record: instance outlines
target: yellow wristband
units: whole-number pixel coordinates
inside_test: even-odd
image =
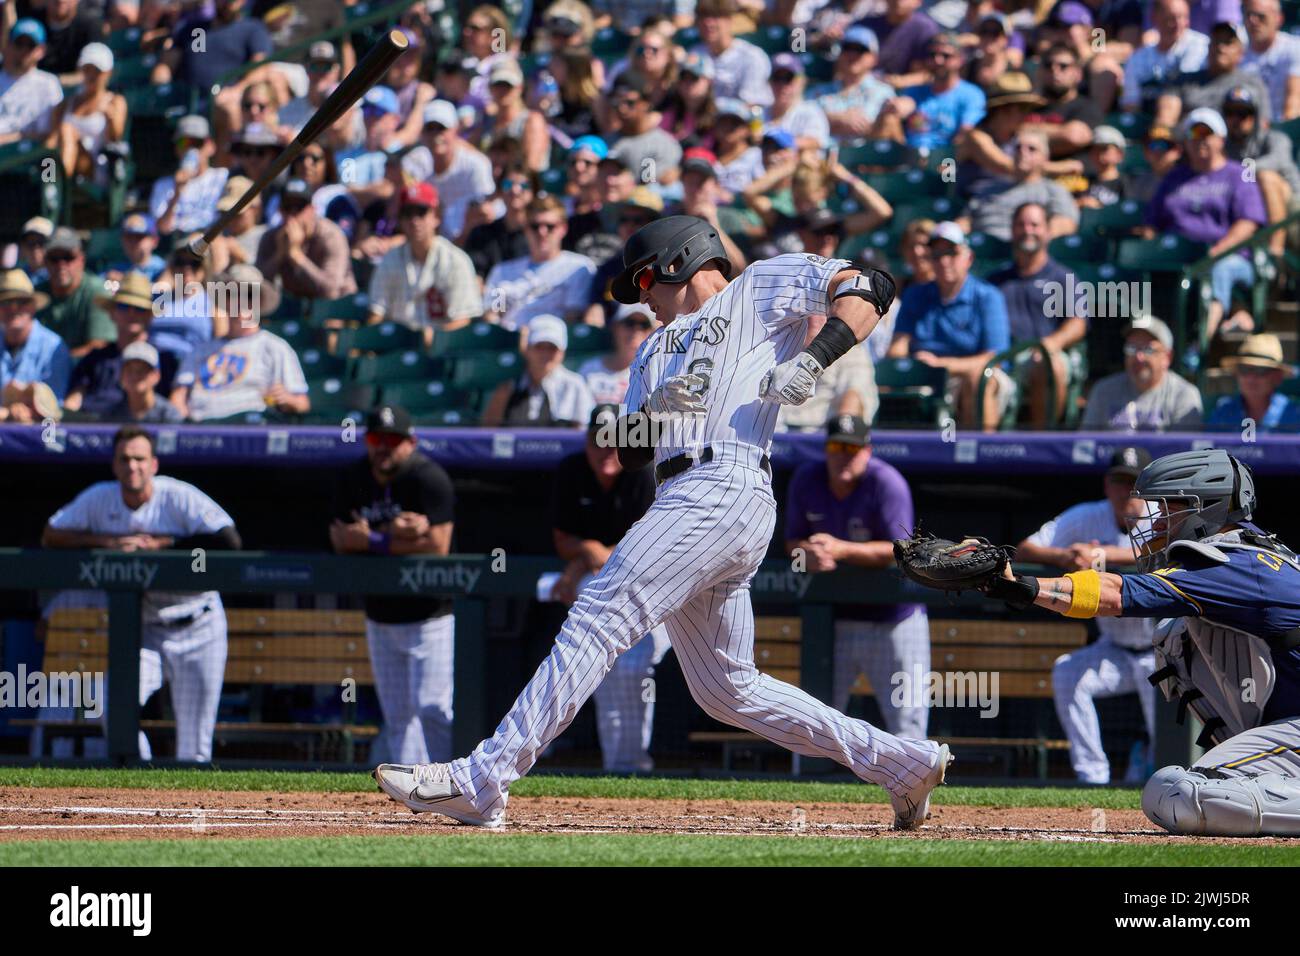
[[[1095,617],[1099,608],[1101,584],[1099,573],[1093,569],[1069,573],[1065,576],[1073,584],[1070,608],[1063,613],[1065,617],[1085,619]]]

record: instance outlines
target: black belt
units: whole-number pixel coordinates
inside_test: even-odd
[[[667,459],[655,467],[655,474],[656,484],[662,484],[666,481],[688,470],[695,465],[711,462],[714,457],[713,447],[707,447],[697,456],[686,453]],[[760,467],[771,480],[772,474],[769,457],[763,453],[760,462]]]

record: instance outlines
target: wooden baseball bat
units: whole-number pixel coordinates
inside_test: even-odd
[[[241,196],[237,203],[210,225],[202,236],[192,241],[187,249],[200,260],[214,239],[219,236],[227,225],[286,168],[291,165],[302,151],[351,107],[382,78],[388,69],[408,48],[408,40],[401,31],[392,30],[380,40],[341,82],[310,118],[297,135],[284,149],[258,180]]]

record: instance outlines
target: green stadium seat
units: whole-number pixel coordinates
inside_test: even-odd
[[[680,29],[674,34],[673,41],[676,45],[684,48],[688,50],[701,42],[698,28],[693,26]]]
[[[115,65],[125,58],[139,55],[142,36],[142,31],[138,26],[110,32],[105,41],[114,55]]]
[[[941,196],[902,204],[895,208],[894,213],[887,227],[896,240],[900,238],[905,228],[913,221],[920,219],[930,219],[937,222],[956,218],[960,214],[961,204],[946,196]]]
[[[1079,233],[1052,240],[1049,245],[1049,254],[1059,262],[1065,265],[1102,263],[1107,259],[1109,254],[1108,242],[1094,235]]]
[[[448,364],[445,359],[428,355],[415,349],[376,355],[364,356],[355,360],[355,377],[357,381],[383,385],[389,382],[419,381],[448,378]]]
[[[140,55],[137,51],[136,55],[119,57],[115,60],[110,85],[111,90],[122,93],[149,83],[152,71],[159,61],[155,54]]]
[[[975,232],[968,237],[968,242],[978,262],[1001,262],[1010,258],[1011,254],[1011,246],[1009,242],[994,237],[985,233]]]
[[[1159,272],[1181,272],[1185,266],[1197,261],[1207,254],[1208,247],[1205,243],[1194,242],[1176,235],[1168,234],[1151,240],[1135,239],[1125,239],[1119,243],[1116,261],[1120,268],[1140,272],[1154,273]]]
[[[579,324],[570,327],[568,333],[568,343],[567,354],[588,357],[594,354],[602,354],[612,349],[612,336],[609,329],[585,324]]]
[[[513,378],[523,370],[522,357],[518,351],[505,351],[495,354],[486,353],[459,355],[454,358],[452,381],[456,387],[464,389],[487,390],[493,388],[501,382]]]
[[[1089,208],[1082,209],[1078,233],[1082,234],[1112,238],[1121,238],[1132,235],[1134,229],[1143,224],[1144,207],[1135,200],[1125,200],[1099,209]]]
[[[633,39],[631,35],[622,32],[612,27],[606,27],[599,30],[593,35],[590,48],[593,55],[603,60],[608,57],[619,58],[627,54]]]
[[[347,354],[353,351],[379,353],[384,353],[402,350],[422,349],[423,339],[421,333],[406,326],[391,322],[382,322],[375,324],[344,328],[338,332],[335,348],[336,354]]]
[[[297,352],[301,353],[318,345],[317,328],[304,320],[293,318],[291,319],[263,319],[260,324],[262,328],[279,336],[291,345]]]
[[[311,302],[309,316],[313,322],[319,324],[328,319],[347,321],[364,321],[368,315],[368,299],[362,292],[332,300],[318,299]]]
[[[428,412],[450,410],[473,411],[477,405],[477,395],[471,391],[449,388],[443,379],[424,382],[399,382],[382,385],[382,399],[384,403],[403,406],[414,415]]]
[[[321,379],[308,379],[308,392],[312,407],[307,417],[332,422],[339,422],[345,417],[351,417],[360,424],[364,411],[375,404],[375,388],[369,384],[352,383],[336,377]]]
[[[1139,143],[1129,143],[1125,150],[1125,154],[1120,166],[1121,172],[1127,174],[1139,174],[1149,170],[1149,165],[1146,160],[1143,145]]]
[[[136,183],[141,185],[170,174],[175,170],[177,163],[173,136],[175,124],[181,117],[192,111],[197,91],[182,84],[165,84],[158,86],[144,85],[123,90],[123,94],[127,101],[130,120],[128,140],[136,167]]]
[[[868,233],[846,236],[840,241],[835,253],[838,258],[856,260],[865,250],[870,249],[888,257],[897,251],[897,238],[887,229],[878,229]]]
[[[109,263],[126,257],[121,245],[121,234],[119,228],[98,228],[91,230],[89,238],[84,247],[84,253],[87,267],[92,271],[103,274]]]
[[[436,410],[413,416],[417,425],[429,427],[469,427],[477,425],[479,415],[471,410],[446,409],[444,410]]]
[[[280,303],[274,313],[264,317],[264,322],[268,319],[282,320],[289,319],[300,319],[305,317],[307,310],[307,300],[288,295],[282,295]]]
[[[792,51],[792,40],[790,28],[778,25],[769,25],[751,33],[741,34],[737,38],[745,40],[762,49],[771,56],[779,53]]]
[[[919,169],[911,169],[903,171],[869,175],[864,178],[867,183],[893,205],[908,203],[918,199],[942,196],[947,190],[948,186],[938,174]]]
[[[865,176],[872,167],[895,169],[918,164],[918,156],[914,148],[889,140],[865,140],[843,146],[839,153],[839,162],[856,175]]]
[[[834,64],[828,57],[809,51],[799,55],[804,65],[808,85],[812,85],[832,81]]]
[[[497,352],[510,349],[519,350],[520,335],[518,331],[512,331],[491,323],[477,322],[463,328],[448,332],[435,332],[430,353],[437,355],[457,355],[468,352]]]
[[[947,371],[909,358],[897,359],[885,358],[875,364],[875,375],[880,403],[873,425],[882,428],[934,427],[940,425],[949,414],[945,398]]]
[[[320,348],[308,348],[299,352],[299,357],[306,379],[347,378],[348,364],[347,359],[333,355]]]
[[[1118,129],[1130,140],[1141,140],[1146,134],[1152,123],[1152,117],[1148,115],[1118,111],[1108,115],[1106,123]]]
[[[539,175],[541,191],[554,195],[559,195],[563,193],[567,182],[567,171],[562,162],[556,163],[557,158],[553,151],[552,158],[552,166]]]

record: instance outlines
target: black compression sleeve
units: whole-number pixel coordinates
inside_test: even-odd
[[[652,418],[642,411],[637,411],[621,418],[617,424],[619,440],[617,452],[620,463],[626,470],[639,470],[649,465],[654,460],[655,446],[655,427]]]
[[[825,369],[840,357],[849,352],[858,342],[856,335],[844,321],[834,316],[830,316],[821,330],[805,350]]]

